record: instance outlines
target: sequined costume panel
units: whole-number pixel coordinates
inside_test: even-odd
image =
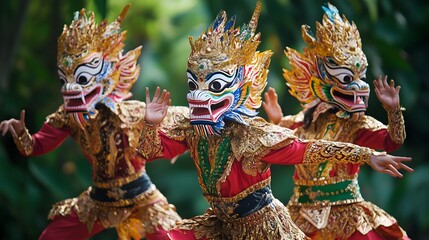
[[[305,235],[291,222],[288,211],[272,196],[270,186],[270,175],[269,164],[261,160],[266,154],[275,149],[279,149],[290,144],[296,139],[289,130],[270,124],[259,118],[253,118],[247,119],[248,126],[236,123],[228,123],[222,135],[206,137],[195,134],[194,128],[190,125],[186,117],[180,120],[170,129],[167,125],[163,129],[163,134],[169,138],[179,142],[185,141],[198,172],[198,179],[204,195],[211,207],[205,214],[194,218],[181,221],[175,230],[192,230],[198,238],[217,239],[259,239],[263,236],[274,239],[306,239]]]
[[[363,235],[367,234],[371,231],[375,231],[379,235],[386,239],[408,239],[405,232],[397,223],[395,219],[382,209],[375,205],[367,201],[363,201],[358,203],[339,205],[330,207],[329,218],[325,227],[318,229],[312,222],[308,220],[308,217],[317,218],[324,215],[316,214],[310,216],[306,214],[312,211],[314,212],[321,211],[322,208],[307,209],[303,210],[303,207],[295,206],[288,206],[292,219],[306,235],[314,239],[335,239],[344,240],[348,239],[357,231]],[[391,230],[386,230],[386,228]]]
[[[172,235],[175,237],[170,236],[170,239],[178,240],[189,239],[193,239],[194,235],[198,239],[220,240],[227,239],[235,240],[248,239],[254,240],[263,239],[291,239],[289,240],[308,239],[296,226],[291,220],[287,209],[276,199],[272,203],[253,214],[242,218],[228,221],[222,221],[218,218],[216,213],[210,208],[202,215],[190,219],[186,219],[178,223],[178,227],[174,230],[175,232],[192,231],[194,234],[190,236],[185,234],[178,234],[178,236]]]
[[[176,225],[176,221],[181,220],[178,215],[174,206],[168,203],[166,199],[153,184],[143,195],[140,195],[139,200],[132,204],[120,207],[101,205],[90,196],[92,188],[90,188],[75,198],[67,199],[54,204],[49,213],[49,219],[53,219],[57,216],[68,216],[72,211],[76,213],[80,221],[87,224],[88,229],[92,229],[93,225],[99,221],[104,228],[116,227],[118,233],[119,239],[139,239],[148,234],[152,234],[156,230],[161,228],[165,230],[170,229]]]
[[[294,183],[295,185],[294,192],[288,204],[292,219],[307,235],[313,238],[330,239],[348,239],[356,230],[364,235],[382,226],[396,229],[397,236],[406,236],[405,232],[398,226],[396,220],[382,209],[371,203],[365,201],[361,195],[358,182],[359,165],[330,162],[295,165]],[[360,145],[384,150],[392,141],[380,137],[388,138],[387,127],[372,117],[366,116],[361,120],[355,122],[345,119],[339,118],[333,113],[325,112],[318,117],[317,121],[313,122],[305,131],[303,127],[298,127],[295,131],[299,137],[306,139],[319,139],[355,143]],[[381,235],[390,233],[376,230]],[[295,118],[299,122],[303,118]],[[289,117],[286,123],[290,125]]]

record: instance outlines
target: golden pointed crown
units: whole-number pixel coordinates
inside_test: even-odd
[[[122,11],[116,20],[109,24],[104,20],[98,26],[95,22],[94,13],[92,12],[87,13],[85,9],[75,13],[74,19],[69,26],[65,25],[63,31],[58,40],[58,53],[57,55],[58,65],[68,66],[72,56],[77,59],[91,52],[103,52],[103,55],[107,58],[117,58],[118,54],[123,50],[126,31],[121,31],[121,23],[127,12],[130,5],[127,5]]]
[[[104,20],[98,25],[95,23],[94,12],[87,13],[85,9],[75,13],[74,19],[69,26],[65,25],[62,33],[58,40],[58,49],[57,62],[58,66],[72,74],[77,64],[86,56],[90,53],[95,52],[102,53],[103,58],[110,62],[115,64],[110,75],[108,77],[115,81],[110,87],[113,92],[110,94],[115,101],[121,101],[131,97],[130,89],[137,80],[140,72],[140,67],[137,62],[141,52],[141,46],[122,55],[126,32],[121,30],[121,24],[131,4],[127,4],[115,21],[109,24]]]
[[[330,57],[334,58],[335,62],[340,65],[346,66],[357,71],[367,66],[367,62],[366,57],[362,50],[360,35],[355,24],[350,24],[345,16],[340,17],[337,9],[332,5],[328,3],[327,7],[322,7],[325,11],[322,23],[317,22],[316,31],[316,39],[311,35],[307,25],[303,25],[301,29],[303,38],[309,47],[304,49],[303,53],[287,47],[285,52],[290,64],[290,70],[284,69],[283,76],[287,82],[290,94],[296,98],[302,105],[305,108],[311,107],[318,99],[312,92],[316,90],[310,87],[311,78],[318,76],[318,58]]]
[[[188,68],[195,74],[205,77],[207,74],[218,71],[229,71],[241,66],[244,66],[244,74],[240,88],[242,89],[242,96],[238,105],[243,104],[246,108],[254,110],[260,107],[262,102],[261,95],[267,83],[268,69],[272,52],[268,51],[260,52],[256,50],[260,42],[260,33],[255,34],[261,9],[261,2],[258,1],[251,19],[248,25],[244,25],[240,30],[240,27],[235,28],[235,16],[227,21],[227,16],[225,11],[220,12],[211,26],[194,41],[192,37],[189,38],[191,47],[191,53],[188,59]]]
[[[188,68],[195,73],[207,73],[214,72],[218,70],[228,70],[233,68],[251,63],[255,57],[256,50],[260,42],[260,34],[255,34],[261,9],[261,4],[259,0],[248,26],[244,25],[240,30],[240,27],[235,28],[235,16],[228,20],[226,12],[222,11],[218,14],[215,20],[209,28],[204,32],[194,41],[192,37],[189,37],[191,48],[191,53],[188,59]]]
[[[329,3],[328,2],[327,7],[324,6],[325,13],[323,17],[322,23],[316,22],[316,39],[309,32],[309,26],[303,25],[301,29],[303,38],[309,47],[308,51],[310,51],[318,57],[327,57],[325,56],[333,57],[337,64],[347,66],[353,69],[357,69],[367,66],[367,60],[365,55],[362,50],[361,38],[358,30],[354,22],[350,23],[344,15],[341,18],[336,7]]]

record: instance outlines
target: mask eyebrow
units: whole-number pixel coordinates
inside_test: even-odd
[[[57,67],[57,69],[59,72],[65,76],[66,75],[63,70],[59,67]]]
[[[328,62],[325,62],[324,65],[326,70],[330,75],[335,76],[339,74],[340,73],[346,73],[350,75],[353,75],[354,73],[354,71],[348,67],[346,66],[336,65],[338,64],[333,65]]]
[[[206,80],[207,81],[211,80],[211,78],[212,78],[216,75],[222,75],[226,77],[227,78],[233,78],[231,79],[235,78],[235,76],[237,72],[237,70],[236,70],[232,73],[234,74],[228,74],[225,72],[220,71],[218,72],[211,73],[207,75]]]
[[[95,74],[90,71],[90,70],[94,70],[99,71],[95,73],[100,73],[104,65],[104,63],[103,61],[99,61],[95,67],[93,62],[96,57],[91,60],[91,61],[84,63],[81,64],[76,67],[73,74],[76,75],[77,71],[81,68],[81,71],[84,72],[89,73],[93,75]],[[100,68],[99,70],[97,69]]]

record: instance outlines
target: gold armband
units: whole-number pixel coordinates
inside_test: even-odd
[[[32,137],[29,133],[27,128],[25,128],[23,132],[18,138],[14,138],[14,141],[20,153],[26,156],[28,156],[32,154],[33,152],[33,142]]]
[[[361,164],[368,163],[370,159],[371,155],[374,151],[372,149],[358,146],[353,144],[340,142],[333,142],[321,140],[315,140],[309,142],[307,146],[306,152],[304,156],[303,162],[304,164],[325,162],[326,161],[330,161],[338,163],[344,163]]]
[[[403,116],[402,111],[406,109],[400,107],[400,106],[393,108],[385,106],[383,106],[387,112],[388,114],[388,132],[390,137],[395,143],[399,144],[403,144],[404,141],[406,137],[405,125]]]
[[[159,136],[158,131],[159,124],[151,124],[145,123],[142,129],[142,130],[141,134],[139,138],[139,142],[137,147],[137,151],[146,159],[150,159],[163,156],[163,148],[161,142],[161,140]]]

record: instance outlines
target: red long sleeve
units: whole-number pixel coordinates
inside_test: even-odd
[[[186,143],[184,140],[183,142],[174,140],[165,135],[163,132],[159,131],[159,134],[163,148],[163,158],[167,159],[171,159],[179,155],[184,153],[188,148]],[[150,159],[150,161],[154,160],[156,159]]]
[[[268,154],[262,158],[262,160],[268,163],[272,164],[291,165],[298,164],[302,163],[306,148],[308,143],[306,142],[302,142],[299,140],[294,140],[293,142],[284,148],[272,151]]]
[[[362,129],[360,130],[359,130],[356,137],[355,144],[362,146],[368,147],[373,149],[378,150],[389,152],[391,152],[399,148],[401,145],[394,142],[391,139],[387,129],[382,129],[375,131],[371,131],[366,129]]]
[[[34,145],[33,146],[33,151],[32,156],[42,155],[51,151],[55,149],[63,143],[66,138],[71,134],[67,129],[61,128],[63,129],[57,129],[46,123],[44,123],[40,131],[32,135]]]

